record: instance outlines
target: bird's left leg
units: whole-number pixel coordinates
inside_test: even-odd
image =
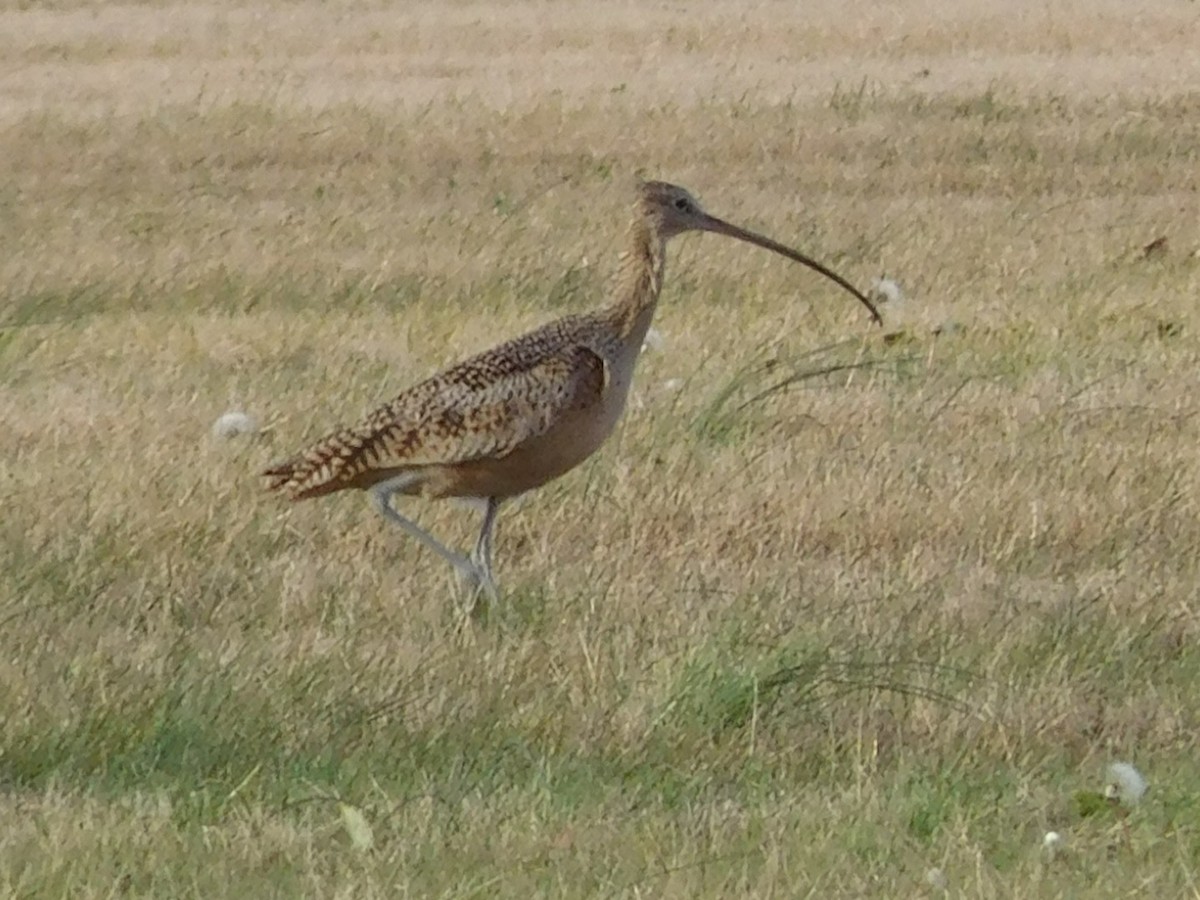
[[[449,548],[411,520],[399,513],[390,502],[393,494],[402,492],[416,481],[418,476],[406,473],[370,487],[369,494],[378,511],[387,519],[400,527],[425,546],[449,562],[464,579],[477,584],[483,580],[483,574],[475,563]]]
[[[498,511],[502,500],[490,496],[486,501],[484,517],[476,544],[471,554],[471,560],[480,576],[477,587],[486,594],[489,602],[495,603],[498,598],[498,594],[492,571],[491,554],[493,534]]]

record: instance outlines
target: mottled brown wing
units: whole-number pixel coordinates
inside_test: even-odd
[[[593,350],[575,343],[553,348],[514,343],[472,358],[409,389],[367,417],[360,425],[333,433],[290,460],[265,472],[269,489],[283,491],[297,499],[324,494],[355,482],[365,473],[426,465],[460,463],[483,458],[501,458],[550,429],[563,415],[599,402],[606,384],[605,361]]]

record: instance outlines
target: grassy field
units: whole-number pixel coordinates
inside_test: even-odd
[[[1200,897],[1200,455],[1200,10],[1195,3],[874,3],[286,2],[243,4],[3,2],[0,20],[0,895],[15,897]],[[674,243],[658,323],[665,341],[643,359],[625,423],[595,459],[502,515],[495,556],[505,598],[489,621],[460,628],[447,566],[389,528],[358,494],[292,506],[262,493],[257,471],[445,364],[556,315],[603,302],[636,174],[684,183],[715,213],[801,247],[865,287],[886,274],[910,295],[880,332],[854,301],[803,268],[709,235]],[[1134,762],[1151,784],[1140,804],[1094,803],[1114,760]],[[467,546],[477,514],[414,500],[405,507],[435,533]],[[261,434],[216,441],[209,427],[232,408],[262,419]]]

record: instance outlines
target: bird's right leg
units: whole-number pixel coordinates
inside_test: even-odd
[[[392,496],[417,482],[421,477],[416,474],[403,474],[378,484],[369,489],[372,501],[380,513],[387,519],[397,525],[452,565],[457,572],[472,585],[482,585],[485,581],[485,577],[479,566],[461,554],[451,550],[414,522],[396,511],[390,501]]]
[[[483,520],[477,542],[470,558],[481,574],[480,588],[487,594],[489,600],[494,603],[497,599],[497,590],[492,572],[491,555],[492,537],[496,519],[501,500],[494,497],[486,498],[486,506]]]

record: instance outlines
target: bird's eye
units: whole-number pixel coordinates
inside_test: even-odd
[[[682,197],[677,199],[674,203],[676,209],[681,212],[686,212],[689,208],[689,201],[685,198]]]

